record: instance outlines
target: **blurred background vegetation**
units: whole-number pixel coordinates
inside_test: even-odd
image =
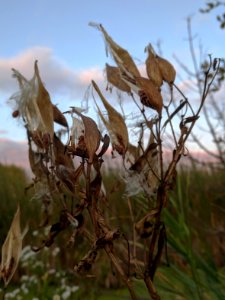
[[[161,265],[157,270],[155,282],[162,299],[225,299],[225,204],[224,200],[225,188],[225,176],[224,171],[214,169],[198,168],[193,164],[188,167],[184,167],[179,170],[176,188],[171,194],[168,206],[164,213],[164,219],[167,236],[167,245],[168,259],[164,253]],[[0,238],[2,244],[5,238],[18,203],[21,203],[22,217],[22,227],[29,223],[29,231],[25,238],[23,251],[19,267],[5,295],[5,299],[129,299],[128,293],[116,275],[103,251],[94,266],[89,277],[81,279],[74,274],[73,267],[86,252],[85,247],[80,237],[72,247],[68,247],[67,243],[71,233],[67,231],[61,233],[50,248],[45,248],[37,253],[30,248],[39,245],[43,237],[47,234],[49,227],[43,228],[39,227],[41,219],[41,203],[38,203],[38,199],[32,199],[32,193],[28,190],[25,194],[25,188],[29,185],[30,181],[23,170],[17,167],[0,165],[0,197],[1,201]],[[113,224],[120,229],[127,237],[131,239],[132,227],[131,216],[126,198],[121,202],[121,195],[124,191],[124,185],[115,171],[112,170],[105,174],[104,181],[107,193],[107,199],[105,207]],[[148,209],[148,203],[141,194],[130,199],[133,209],[133,217],[138,219],[139,214]],[[139,299],[150,299],[142,283],[136,277],[135,281],[136,289]],[[143,249],[137,247],[138,256],[143,254]],[[3,284],[1,291],[3,294]]]

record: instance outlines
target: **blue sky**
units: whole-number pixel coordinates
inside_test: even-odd
[[[11,78],[11,67],[16,68],[29,78],[33,72],[33,63],[35,59],[39,59],[39,66],[42,77],[54,103],[58,103],[61,109],[66,109],[71,105],[79,105],[91,79],[102,80],[102,70],[107,59],[105,53],[104,44],[101,34],[87,25],[91,21],[102,23],[112,37],[122,46],[129,50],[133,57],[143,62],[146,56],[143,49],[150,42],[154,45],[160,40],[164,56],[172,61],[174,52],[183,62],[190,64],[185,18],[193,14],[193,31],[198,34],[196,41],[200,40],[206,51],[216,56],[224,56],[224,32],[220,30],[214,14],[207,15],[198,13],[199,8],[204,7],[205,1],[188,0],[184,1],[176,0],[85,0],[79,1],[73,0],[19,0],[0,0],[0,34],[1,38],[0,55],[0,139],[9,139],[17,141],[25,141],[25,132],[15,119],[11,119],[11,108],[7,106],[6,101],[18,89],[15,79]]]

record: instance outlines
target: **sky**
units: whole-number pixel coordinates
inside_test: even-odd
[[[218,23],[215,18],[215,13],[209,14],[200,14],[198,10],[206,5],[204,0],[190,0],[186,1],[174,0],[84,0],[80,1],[72,0],[19,0],[0,0],[0,35],[2,41],[0,47],[0,146],[7,143],[22,144],[26,143],[26,135],[23,126],[11,117],[12,109],[6,102],[14,92],[18,91],[17,81],[12,76],[11,68],[17,69],[28,78],[32,78],[34,61],[38,58],[40,73],[42,78],[54,104],[58,104],[60,110],[67,110],[69,106],[79,106],[92,79],[102,84],[103,80],[103,70],[107,60],[104,42],[100,33],[88,25],[90,21],[102,24],[117,43],[129,50],[133,58],[138,62],[144,62],[146,57],[144,49],[147,44],[152,43],[155,47],[159,41],[164,57],[175,63],[173,55],[176,54],[184,63],[191,64],[187,38],[187,30],[186,17],[193,16],[192,25],[197,47],[201,41],[205,51],[219,57],[224,56],[224,31],[220,30]],[[9,159],[5,153],[5,160]]]

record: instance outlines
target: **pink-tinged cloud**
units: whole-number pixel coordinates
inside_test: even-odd
[[[28,172],[26,173],[30,173],[30,170],[28,158],[28,148],[27,143],[26,141],[22,142],[17,142],[7,139],[0,138],[0,162],[1,164],[10,165],[15,165],[23,168]]]
[[[8,133],[8,131],[3,129],[0,129],[0,135],[4,135]]]
[[[74,99],[75,98],[82,98],[86,90],[92,79],[99,81],[103,81],[103,71],[98,67],[91,67],[88,69],[74,70],[56,57],[51,49],[43,47],[34,47],[26,50],[14,57],[8,58],[0,58],[0,90],[4,93],[15,93],[18,89],[18,85],[16,81],[12,76],[12,68],[16,69],[28,79],[32,78],[34,71],[34,61],[38,59],[38,63],[41,76],[50,94],[61,94],[68,98]]]

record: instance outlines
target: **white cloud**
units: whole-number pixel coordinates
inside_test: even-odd
[[[11,77],[11,68],[14,68],[21,72],[25,77],[30,78],[32,77],[34,70],[34,62],[37,58],[41,76],[47,88],[51,95],[63,95],[67,98],[82,98],[92,78],[98,81],[103,81],[103,72],[98,66],[89,68],[91,69],[79,70],[75,70],[71,68],[54,56],[53,49],[42,47],[34,47],[26,50],[14,57],[8,58],[0,58],[0,87],[1,93],[11,94],[18,90],[18,86],[16,80]]]

